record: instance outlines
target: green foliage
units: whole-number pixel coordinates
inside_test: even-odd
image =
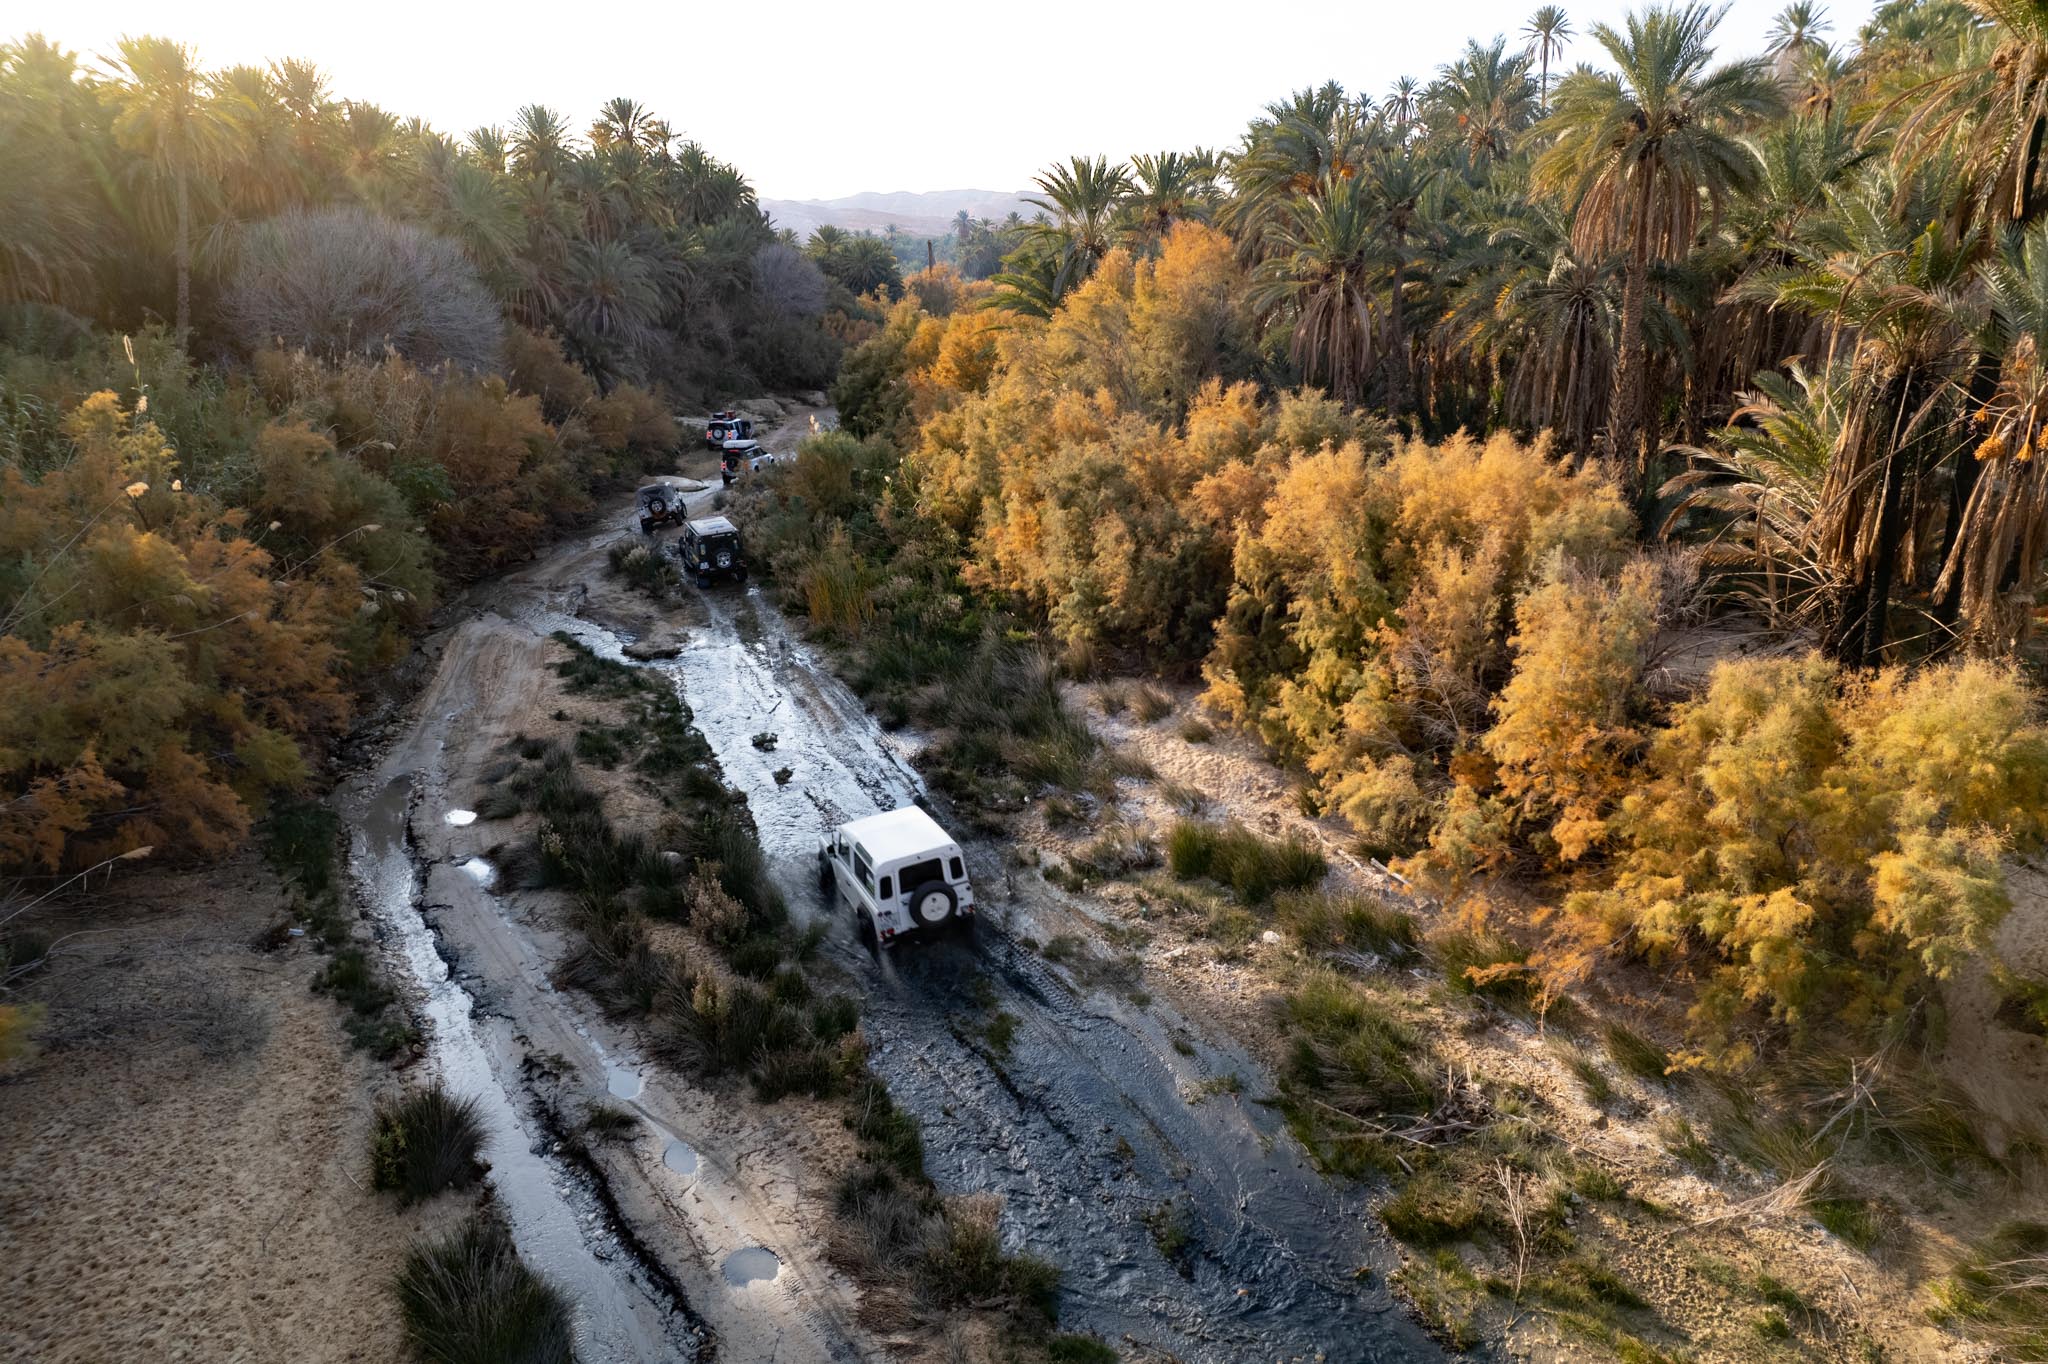
[[[1280,893],[1273,898],[1275,919],[1309,952],[1375,953],[1386,957],[1401,957],[1416,949],[1417,933],[1412,917],[1375,897],[1305,890]]]
[[[1957,1263],[1936,1290],[1935,1320],[1963,1326],[1996,1342],[2018,1359],[2048,1359],[2048,1284],[2042,1269],[2048,1262],[2048,1225],[2037,1221],[2015,1220],[2003,1223]]]
[[[1365,1119],[1427,1111],[1432,1095],[1421,1068],[1421,1041],[1386,999],[1362,984],[1331,973],[1317,971],[1284,998],[1280,1015],[1289,1050],[1279,1078],[1294,1127],[1325,1164],[1351,1174],[1395,1163],[1371,1130],[1345,1125],[1344,1115]]]
[[[412,1245],[395,1279],[394,1288],[409,1345],[420,1359],[435,1364],[573,1364],[572,1309],[567,1297],[521,1262],[506,1228],[487,1214],[476,1214],[440,1238]]]
[[[1249,905],[1264,904],[1278,891],[1302,891],[1322,880],[1328,867],[1321,854],[1293,835],[1270,841],[1238,825],[1221,826],[1190,821],[1178,821],[1168,833],[1167,862],[1172,874],[1183,880],[1211,879],[1229,887],[1241,902]]]
[[[484,1136],[483,1121],[475,1099],[455,1099],[437,1082],[379,1106],[375,1113],[371,1142],[372,1183],[375,1188],[396,1192],[405,1204],[421,1202],[447,1189],[469,1187],[481,1172],[478,1155]]]

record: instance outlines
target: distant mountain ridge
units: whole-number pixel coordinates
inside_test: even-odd
[[[1024,192],[963,189],[939,191],[864,192],[829,200],[760,200],[760,205],[778,228],[787,228],[806,238],[818,227],[827,224],[851,231],[883,232],[891,223],[911,235],[936,236],[953,231],[956,215],[964,209],[971,217],[1000,221],[1012,211],[1029,218],[1040,210],[1025,202]]]

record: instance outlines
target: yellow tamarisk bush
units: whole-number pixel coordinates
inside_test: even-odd
[[[2048,834],[2048,737],[2023,680],[2012,670],[1978,660],[1848,680],[1816,654],[1803,657],[1719,664],[1703,697],[1681,706],[1651,741],[1637,784],[1611,822],[1618,853],[1611,885],[1571,895],[1565,907],[1573,917],[1633,931],[1643,948],[1662,958],[1697,962],[1708,983],[1694,1016],[1710,1056],[1740,1062],[1751,1050],[1737,1030],[1750,1011],[1798,1030],[1832,1017],[1867,1023],[1899,1008],[1919,982],[1948,975],[1962,959],[1988,952],[1993,931],[2010,906],[1999,859],[2007,850],[2037,848]]]

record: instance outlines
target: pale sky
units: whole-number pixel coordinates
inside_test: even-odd
[[[1470,37],[1515,36],[1538,0],[1343,4],[1330,0],[1185,0],[1177,4],[1098,0],[1070,7],[979,0],[672,4],[662,6],[425,0],[356,0],[340,5],[214,0],[13,0],[0,10],[0,40],[38,30],[87,56],[104,53],[122,33],[160,33],[194,45],[209,67],[297,56],[318,62],[341,97],[369,100],[452,133],[510,118],[522,103],[548,103],[583,128],[606,97],[631,95],[746,174],[765,198],[830,198],[865,190],[1023,189],[1037,169],[1073,153],[1108,154],[1231,145],[1261,106],[1329,78],[1378,97],[1402,74],[1425,80]],[[1782,0],[1736,0],[1717,36],[1724,56],[1755,54]],[[1624,0],[1566,1],[1576,29],[1621,18]],[[1872,0],[1830,4],[1835,41],[1850,41],[1873,7]],[[1582,36],[1564,61],[1599,61],[1597,44]]]

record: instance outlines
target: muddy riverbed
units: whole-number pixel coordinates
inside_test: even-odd
[[[676,656],[643,663],[677,686],[732,784],[747,794],[775,874],[799,918],[828,916],[812,860],[821,834],[837,822],[928,797],[912,763],[916,740],[884,732],[756,588],[717,587],[666,611],[604,582],[604,551],[627,527],[567,545],[480,593],[440,641],[435,678],[385,758],[346,794],[358,887],[419,992],[430,1027],[432,1063],[458,1091],[478,1095],[491,1124],[492,1184],[526,1256],[576,1296],[583,1358],[858,1359],[880,1349],[854,1322],[855,1290],[823,1261],[817,1241],[835,1158],[779,1109],[705,1094],[642,1057],[583,1002],[547,982],[558,945],[543,912],[495,886],[492,822],[464,818],[479,770],[551,706],[548,635],[562,629],[616,660],[641,632],[683,637]],[[872,953],[844,915],[831,915],[823,950],[830,968],[863,998],[874,1069],[923,1125],[931,1175],[945,1192],[999,1194],[1006,1241],[1063,1269],[1062,1326],[1098,1334],[1132,1357],[1227,1363],[1252,1359],[1401,1360],[1439,1357],[1383,1286],[1393,1261],[1360,1192],[1324,1182],[1259,1098],[1271,1083],[1230,1039],[1141,990],[1082,990],[1029,945],[1092,930],[1032,872],[1014,869],[997,841],[965,840],[984,911],[974,936]],[[628,1106],[645,1129],[621,1150],[578,1163],[553,1149],[565,1107],[600,1096]],[[1185,1250],[1169,1262],[1156,1233],[1169,1223],[1185,1232]],[[987,1025],[1008,1017],[1000,1046]]]

